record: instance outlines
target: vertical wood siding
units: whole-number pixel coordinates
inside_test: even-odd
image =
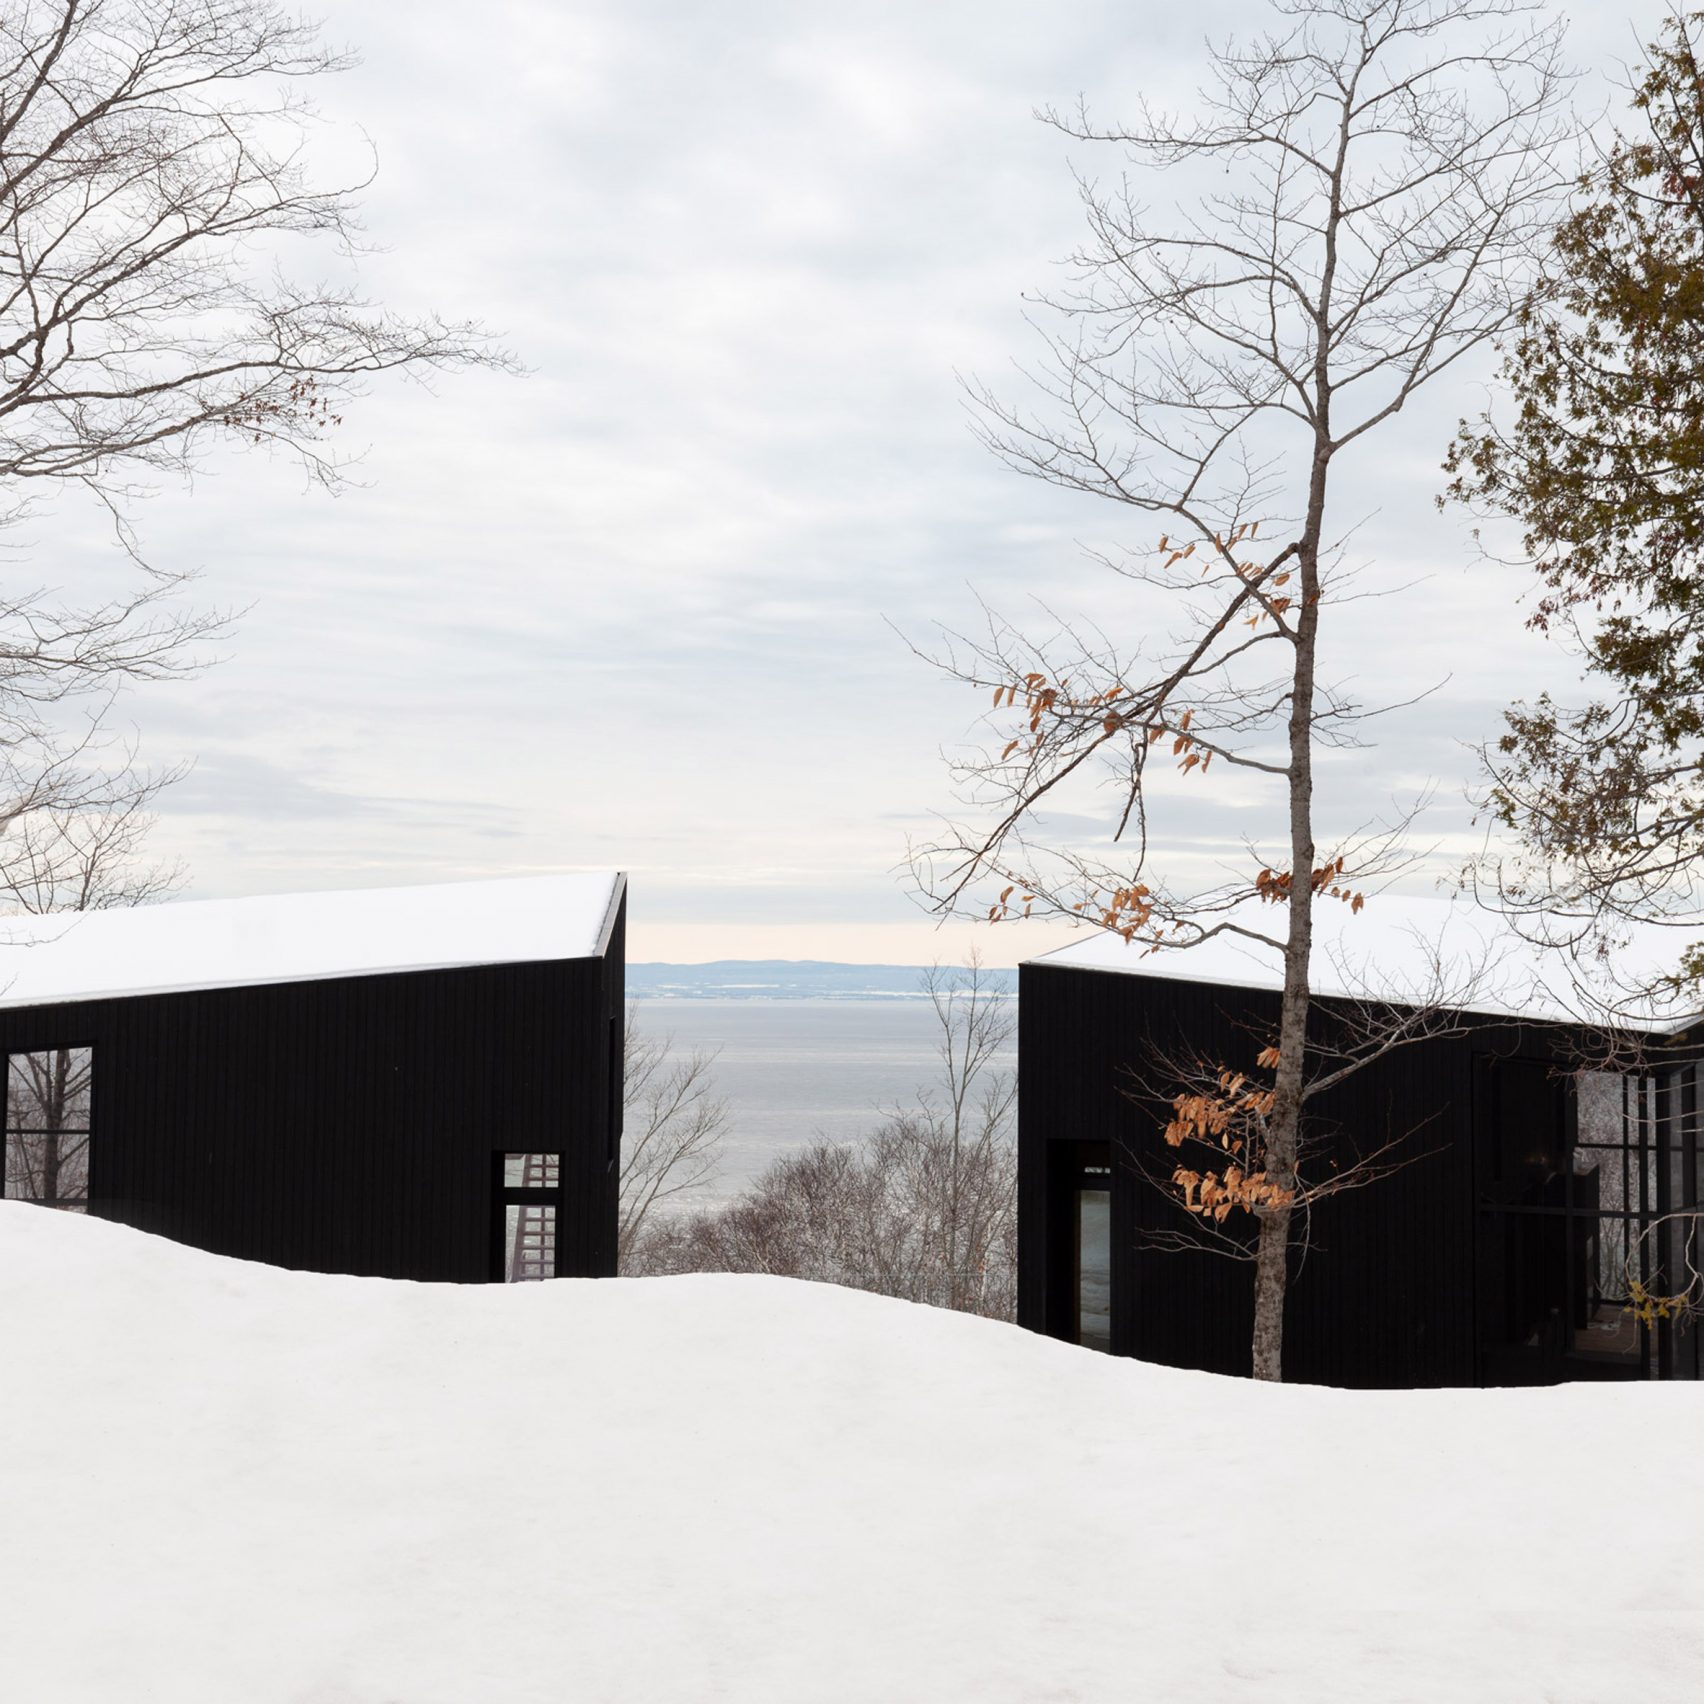
[[[1031,964],[1020,971],[1020,1324],[1061,1336],[1069,1302],[1057,1296],[1065,1263],[1048,1246],[1050,1153],[1063,1142],[1108,1141],[1115,1151],[1113,1294],[1115,1351],[1166,1364],[1243,1376],[1249,1371],[1253,1276],[1248,1265],[1211,1254],[1160,1250],[1144,1241],[1154,1230],[1187,1228],[1187,1217],[1139,1173],[1136,1157],[1153,1170],[1170,1164],[1161,1133],[1167,1116],[1155,1057],[1199,1059],[1253,1071],[1256,1051],[1277,1034],[1277,994],[1089,969]],[[1310,1104],[1309,1130],[1328,1144],[1314,1171],[1405,1134],[1406,1167],[1389,1178],[1322,1204],[1313,1216],[1306,1250],[1293,1256],[1285,1325],[1285,1378],[1370,1389],[1476,1384],[1474,1113],[1475,1058],[1487,1055],[1562,1060],[1572,1037],[1568,1028],[1464,1015],[1460,1033],[1401,1047]],[[1345,1008],[1320,999],[1312,1019],[1316,1041],[1328,1040]]]
[[[91,1161],[92,1213],[216,1252],[299,1269],[423,1280],[478,1282],[489,1276],[494,1151],[561,1151],[565,1184],[558,1269],[565,1275],[600,1276],[614,1273],[617,1167],[610,1160],[611,1073],[610,1022],[620,1025],[624,984],[624,901],[604,958],[448,969],[133,997],[0,1011],[0,1047],[10,1054],[78,1044],[94,1048]]]

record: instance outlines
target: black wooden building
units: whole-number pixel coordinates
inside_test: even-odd
[[[6,1055],[5,1194],[118,1221],[214,1252],[303,1270],[457,1282],[614,1274],[620,1138],[625,879],[596,874],[176,904],[0,922],[0,1050]]]
[[[1682,1030],[1653,1024],[1641,1033],[1638,1069],[1605,1070],[1604,1032],[1562,1020],[1543,998],[1536,1017],[1494,995],[1438,1017],[1437,1032],[1383,1055],[1309,1103],[1316,1174],[1399,1137],[1402,1169],[1370,1186],[1319,1203],[1291,1267],[1283,1352],[1286,1379],[1367,1388],[1531,1384],[1583,1379],[1699,1378],[1699,1333],[1659,1319],[1647,1327],[1629,1307],[1631,1285],[1665,1292],[1698,1234],[1700,1103],[1704,1078]],[[1258,960],[1218,945],[1155,956],[1101,936],[1027,963],[1020,970],[1020,1323],[1057,1337],[1164,1364],[1231,1374],[1249,1372],[1253,1295],[1250,1264],[1174,1244],[1193,1223],[1160,1185],[1176,1158],[1163,1142],[1168,1074],[1181,1060],[1247,1069],[1278,1030],[1278,983]],[[1388,929],[1362,969],[1314,1006],[1311,1039],[1326,1045],[1404,1008],[1405,948]],[[1426,921],[1427,905],[1409,902],[1403,915]],[[1371,999],[1368,978],[1394,997]]]

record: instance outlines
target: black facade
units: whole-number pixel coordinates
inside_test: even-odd
[[[1669,1217],[1698,1202],[1700,1067],[1688,1059],[1626,1075],[1578,1071],[1588,1038],[1569,1026],[1462,1013],[1446,1033],[1406,1045],[1365,1066],[1308,1106],[1317,1170],[1401,1136],[1403,1167],[1391,1176],[1317,1205],[1303,1252],[1293,1253],[1285,1322],[1285,1378],[1360,1388],[1499,1385],[1700,1375],[1698,1334],[1661,1320],[1647,1327],[1629,1310],[1628,1276],[1658,1294],[1689,1221]],[[1040,1332],[1173,1366],[1246,1376],[1252,1325],[1252,1268],[1245,1262],[1161,1245],[1191,1221],[1153,1180],[1170,1167],[1156,1060],[1190,1058],[1252,1066],[1254,1053],[1278,1031],[1277,993],[1041,961],[1020,970],[1020,1323]],[[1313,1039],[1327,1044],[1349,1009],[1327,998],[1314,1001]]]
[[[419,1280],[481,1282],[506,1276],[601,1276],[615,1273],[621,1101],[625,894],[618,883],[597,956],[403,971],[0,1008],[0,1050],[8,1056],[7,1185],[17,1195],[32,1114],[19,1111],[19,1062],[72,1058],[86,1065],[88,1090],[65,1123],[86,1126],[86,1212],[201,1248],[296,1269]],[[534,1271],[515,1271],[516,1219],[535,1247]]]

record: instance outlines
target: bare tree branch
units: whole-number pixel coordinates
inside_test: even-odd
[[[308,238],[353,254],[361,243],[357,196],[370,180],[326,187],[311,180],[306,142],[314,114],[300,87],[353,63],[320,43],[317,28],[266,0],[33,0],[0,18],[0,476],[20,513],[19,481],[80,482],[119,502],[150,474],[187,471],[198,451],[221,439],[270,446],[293,456],[318,481],[337,483],[349,464],[330,444],[346,404],[375,373],[475,365],[514,367],[474,322],[408,318],[367,305],[352,288],[295,282],[276,266],[282,244]]]
[[[624,1126],[618,1225],[618,1270],[628,1272],[653,1214],[704,1186],[715,1175],[721,1141],[729,1122],[729,1109],[713,1088],[714,1052],[677,1053],[672,1034],[649,1031],[640,1024],[637,1007],[629,1005],[623,1034]]]
[[[1013,1318],[1016,1304],[1016,1155],[1012,1129],[1016,1083],[1000,1062],[1011,1041],[1012,1006],[978,962],[959,970],[933,969],[923,981],[938,1027],[940,1074],[909,1107],[890,1110],[876,1130],[855,1145],[819,1141],[772,1164],[749,1190],[724,1207],[653,1224],[639,1247],[633,1269],[649,1272],[740,1271],[813,1279],[1002,1319]]]
[[[1258,1154],[1214,1171],[1215,1206],[1252,1214],[1260,1229],[1253,1361],[1257,1377],[1279,1377],[1283,1299],[1308,1082],[1308,1013],[1315,900],[1353,905],[1402,863],[1399,832],[1336,833],[1319,849],[1313,795],[1315,748],[1353,740],[1353,723],[1371,713],[1315,677],[1321,620],[1346,594],[1332,524],[1335,461],[1507,327],[1540,281],[1537,263],[1569,167],[1559,29],[1523,0],[1282,0],[1276,31],[1215,50],[1196,118],[1142,108],[1128,125],[1048,111],[1042,117],[1075,141],[1122,148],[1149,192],[1180,168],[1219,186],[1179,200],[1169,219],[1151,213],[1128,178],[1109,186],[1079,177],[1089,239],[1070,259],[1070,283],[1037,303],[1046,345],[1023,407],[974,382],[968,395],[983,442],[1014,471],[1121,505],[1159,533],[1115,567],[1148,594],[1135,617],[1140,642],[1111,643],[1092,624],[1055,620],[1038,636],[991,616],[986,639],[947,634],[938,665],[991,697],[997,746],[953,765],[960,799],[975,815],[912,852],[918,888],[935,910],[998,919],[1037,912],[1086,921],[1158,952],[1177,952],[1230,933],[1272,950],[1283,980],[1280,1029],[1267,1048],[1270,1082],[1238,1088],[1260,1099]],[[1271,839],[1217,885],[1178,877],[1158,858],[1151,812],[1178,789],[1155,785],[1154,758],[1193,788],[1229,771],[1274,793]],[[1049,811],[1105,812],[1097,787],[1111,791],[1113,838],[1099,851],[1045,846]],[[1249,920],[1268,905],[1271,929]]]

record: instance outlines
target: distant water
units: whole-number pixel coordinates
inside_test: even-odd
[[[630,998],[711,999],[821,999],[859,1000],[925,999],[923,981],[928,972],[920,966],[846,964],[824,961],[724,960],[701,964],[631,963],[626,966],[626,986]],[[1010,969],[984,968],[979,975],[984,988],[1015,996],[1018,973]],[[948,968],[943,973],[949,981],[961,974]]]
[[[709,1205],[738,1193],[777,1156],[823,1136],[838,1142],[855,1139],[878,1124],[883,1110],[915,1104],[918,1088],[939,1081],[939,1024],[928,1001],[825,999],[693,999],[637,1000],[637,1023],[651,1033],[672,1032],[678,1050],[721,1049],[714,1068],[716,1092],[730,1104],[730,1128],[722,1144],[719,1176],[696,1204]],[[1016,1044],[1001,1061],[1002,1069],[1016,1070]]]

